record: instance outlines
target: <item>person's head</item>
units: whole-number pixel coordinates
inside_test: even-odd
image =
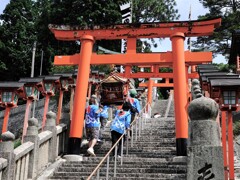
[[[130,93],[130,97],[132,97],[132,98],[136,97],[137,93],[138,92],[134,89],[132,89],[128,92]]]
[[[96,95],[92,95],[90,99],[89,104],[93,105],[91,104],[97,104],[96,99]]]
[[[128,102],[124,102],[122,106],[122,110],[124,111],[128,111],[131,107],[131,104]]]

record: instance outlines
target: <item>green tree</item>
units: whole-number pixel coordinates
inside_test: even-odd
[[[234,70],[235,69],[236,69],[235,65],[232,65],[221,63],[217,64],[216,65],[220,71],[226,72],[230,72]]]
[[[174,8],[176,5],[176,1],[174,0],[147,0],[149,1],[143,0],[133,0],[133,22],[143,23],[156,22],[165,22],[175,20],[179,18],[178,10]]]
[[[0,27],[0,69],[1,67],[0,76],[0,80],[19,80],[19,77],[30,76],[31,69],[31,65],[32,49],[33,45],[36,40],[36,33],[34,24],[35,18],[35,12],[33,6],[33,2],[30,0],[15,0],[10,2],[5,9],[3,14],[0,17],[2,21],[2,25]]]
[[[230,50],[232,32],[235,30],[240,28],[239,20],[240,16],[240,10],[239,12],[240,5],[240,1],[238,0],[199,0],[203,5],[204,7],[209,9],[209,13],[208,13],[203,16],[199,16],[199,19],[206,19],[211,18],[222,17],[222,22],[220,27],[215,30],[213,35],[212,36],[202,37],[198,37],[196,42],[193,43],[193,46],[201,51],[210,48],[211,52],[213,49],[214,55],[219,54],[221,54],[228,58]]]
[[[90,28],[96,25],[116,24],[121,22],[122,19],[119,5],[129,1],[130,0],[94,0],[53,0],[11,0],[1,16],[0,17],[2,24],[0,27],[0,66],[1,80],[17,80],[21,77],[30,76],[32,55],[32,48],[35,41],[37,42],[37,48],[35,62],[35,77],[39,74],[41,54],[41,51],[44,52],[43,61],[43,74],[45,75],[54,70],[52,67],[53,59],[55,55],[74,54],[79,53],[81,44],[77,42],[57,41],[48,28],[49,24],[86,26]],[[174,8],[175,4],[175,0],[168,1],[166,0],[151,0],[147,1],[139,0],[133,0],[133,22],[147,22],[168,21],[178,18],[177,12]],[[102,40],[96,42],[97,44],[114,51],[120,52],[121,42],[120,40],[109,41]],[[147,42],[140,42],[140,47],[142,43],[145,44],[144,52],[151,52],[151,46]],[[110,67],[100,67],[103,69],[109,70]]]

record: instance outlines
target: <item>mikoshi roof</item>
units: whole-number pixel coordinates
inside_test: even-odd
[[[115,72],[111,74],[111,75],[104,79],[99,82],[102,83],[109,83],[118,82],[127,83],[129,81],[128,78],[124,78],[120,76],[116,73]]]

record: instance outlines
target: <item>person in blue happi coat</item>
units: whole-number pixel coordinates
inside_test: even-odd
[[[99,137],[100,120],[99,119],[101,111],[101,110],[97,104],[96,100],[93,96],[92,98],[91,96],[89,104],[86,109],[85,114],[85,125],[87,138],[89,142],[88,144],[89,148],[88,147],[87,152],[91,155],[95,156],[94,150],[94,146],[95,146]]]
[[[128,104],[123,104],[122,109],[116,111],[115,117],[112,122],[110,127],[111,131],[112,145],[113,146],[121,136],[125,133],[126,129],[128,129],[130,128],[131,116],[130,108]],[[119,158],[121,155],[121,141],[119,141],[118,146],[117,154]],[[113,153],[115,152],[115,148],[112,152]]]
[[[99,107],[101,111],[100,114],[100,128],[99,141],[103,140],[102,139],[102,134],[104,130],[107,123],[109,117],[108,112],[109,107],[106,105],[102,106],[104,105],[100,105]]]

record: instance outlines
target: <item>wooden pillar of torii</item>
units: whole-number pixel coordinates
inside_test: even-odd
[[[54,63],[56,65],[78,65],[79,67],[76,86],[76,90],[70,132],[70,148],[69,154],[80,154],[80,145],[83,132],[84,115],[87,90],[90,68],[90,64],[110,64],[125,65],[129,64],[134,65],[151,65],[156,64],[173,66],[174,90],[176,134],[176,141],[177,155],[182,156],[186,156],[186,146],[188,135],[188,118],[186,110],[187,103],[186,88],[187,90],[185,64],[198,64],[212,62],[212,52],[194,52],[184,51],[184,38],[186,37],[207,36],[212,34],[214,29],[220,25],[221,18],[211,19],[212,20],[194,21],[171,22],[165,23],[157,23],[137,24],[125,24],[105,26],[95,26],[91,28],[87,28],[66,26],[49,25],[50,29],[58,40],[71,41],[81,40],[81,49],[80,54],[76,54],[71,56],[55,56]],[[136,42],[137,38],[170,38],[172,42],[172,52],[162,53],[136,53]],[[127,39],[128,48],[126,54],[102,55],[92,54],[92,47],[95,40],[100,40],[105,39],[111,40],[114,39]]]

